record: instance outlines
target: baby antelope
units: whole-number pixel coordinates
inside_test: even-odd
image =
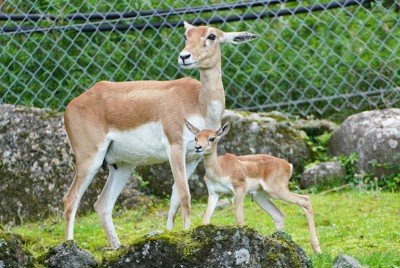
[[[270,197],[283,200],[290,203],[294,203],[300,206],[304,211],[307,216],[310,234],[311,246],[316,252],[321,253],[320,247],[316,233],[312,205],[308,196],[296,194],[289,191],[289,180],[292,174],[292,164],[285,160],[264,154],[237,156],[233,154],[227,154],[217,157],[217,144],[220,138],[228,133],[230,126],[226,122],[218,131],[208,130],[200,130],[185,120],[186,127],[195,135],[195,152],[200,153],[204,155],[204,165],[206,172],[204,179],[206,183],[209,193],[207,209],[203,218],[203,224],[208,224],[213,213],[219,198],[219,194],[233,192],[236,205],[236,209],[235,218],[238,225],[244,224],[243,207],[244,199],[246,194],[250,193],[254,201],[265,211],[272,217],[277,230],[282,230],[284,226],[284,214],[271,202]]]

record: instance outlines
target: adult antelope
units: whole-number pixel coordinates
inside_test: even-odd
[[[307,216],[310,234],[311,245],[316,252],[321,253],[319,243],[316,234],[312,205],[308,196],[295,194],[289,191],[288,185],[292,174],[292,165],[285,160],[264,154],[238,156],[231,154],[227,154],[217,157],[217,144],[220,138],[228,133],[229,129],[229,124],[224,124],[218,131],[208,130],[200,130],[185,120],[186,127],[195,135],[196,144],[195,147],[195,152],[204,155],[204,165],[206,172],[204,179],[208,189],[209,195],[207,208],[203,218],[203,224],[208,224],[217,204],[220,193],[233,192],[236,205],[236,209],[235,218],[238,225],[244,224],[243,207],[244,200],[246,193],[250,193],[254,201],[274,219],[275,226],[278,230],[282,230],[284,226],[284,215],[270,200],[268,196],[299,205],[304,211]]]
[[[227,42],[237,44],[253,40],[257,36],[244,32],[226,33],[216,28],[204,26],[196,27],[184,22],[185,29],[186,46],[179,55],[178,62],[185,69],[198,68],[200,72],[200,81],[189,78],[167,81],[100,82],[75,99],[67,106],[64,116],[66,132],[75,155],[76,173],[72,183],[63,200],[66,220],[66,239],[72,241],[75,217],[81,198],[97,172],[104,162],[109,163],[109,174],[106,184],[94,206],[111,247],[118,248],[120,243],[112,221],[112,211],[117,198],[137,165],[149,165],[169,161],[174,179],[174,184],[171,197],[170,210],[168,215],[167,228],[172,230],[175,215],[180,205],[182,206],[183,228],[188,229],[190,225],[190,195],[187,179],[202,158],[191,149],[194,145],[189,133],[184,126],[184,117],[202,127],[218,128],[225,108],[225,97],[221,74],[221,64],[220,43]]]

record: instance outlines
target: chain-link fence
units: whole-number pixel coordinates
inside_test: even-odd
[[[198,77],[198,71],[181,70],[177,63],[178,54],[184,45],[182,22],[186,20],[195,24],[210,24],[225,31],[248,31],[257,34],[261,37],[251,43],[238,46],[223,44],[223,76],[226,93],[227,108],[242,110],[261,111],[280,110],[304,116],[312,114],[324,117],[333,117],[369,109],[392,107],[400,107],[400,23],[399,3],[394,0],[375,1],[363,0],[278,1],[274,0],[251,2],[197,0],[133,1],[124,0],[99,1],[95,0],[79,1],[56,0],[52,1],[12,0],[0,1],[0,103],[8,103],[51,108],[61,112],[71,99],[77,96],[100,80],[124,81],[129,80],[169,80],[185,76]]]

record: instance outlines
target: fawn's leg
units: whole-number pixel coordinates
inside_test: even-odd
[[[310,199],[309,197],[305,195],[301,195],[293,193],[287,190],[288,191],[281,191],[276,193],[277,197],[285,201],[299,205],[304,211],[306,215],[308,222],[310,234],[310,237],[311,245],[316,252],[318,253],[322,253],[316,233],[314,219],[313,210]]]
[[[238,225],[243,225],[244,223],[244,199],[246,194],[246,190],[242,188],[238,188],[234,189],[234,195],[236,206],[235,218]]]
[[[283,230],[284,226],[284,214],[274,205],[265,191],[261,190],[258,190],[253,196],[253,200],[265,211],[271,216],[274,222],[275,226],[277,230]]]

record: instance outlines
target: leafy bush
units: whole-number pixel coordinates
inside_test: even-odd
[[[368,190],[380,190],[392,192],[400,192],[400,173],[392,173],[389,175],[384,175],[378,176],[373,173],[357,173],[356,166],[359,158],[357,153],[353,153],[349,156],[333,157],[329,157],[327,154],[327,149],[328,143],[331,133],[327,133],[307,139],[310,147],[314,154],[315,159],[314,162],[309,164],[310,165],[320,162],[339,161],[344,168],[345,168],[346,174],[342,181],[329,181],[324,184],[318,185],[313,189],[310,189],[311,192],[318,192],[338,186],[341,184],[351,183],[356,188]],[[395,170],[393,164],[371,163],[374,166],[389,170]],[[295,177],[295,181],[299,179]],[[296,188],[292,185],[293,188]]]

